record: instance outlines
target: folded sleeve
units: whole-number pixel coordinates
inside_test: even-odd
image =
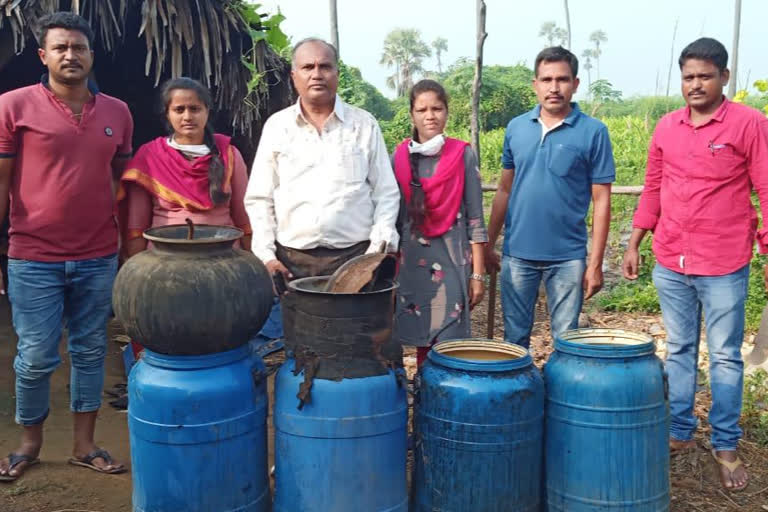
[[[127,105],[123,104],[124,110],[125,110],[124,115],[123,137],[117,150],[116,157],[123,158],[130,158],[132,154],[132,146],[134,123],[129,109]]]
[[[16,122],[16,117],[12,102],[12,96],[8,94],[0,95],[0,158],[15,158],[18,147],[17,135],[15,126]]]
[[[607,127],[602,124],[600,128],[595,134],[592,145],[590,157],[591,161],[591,180],[593,184],[603,184],[615,182],[616,173],[612,147]]]
[[[512,129],[512,122],[510,122],[505,130],[505,134],[503,144],[501,162],[503,169],[515,169],[515,164],[513,152],[513,148],[511,147]]]

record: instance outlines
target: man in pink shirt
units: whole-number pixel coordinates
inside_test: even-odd
[[[37,462],[43,439],[43,424],[49,412],[50,376],[60,362],[59,351],[63,322],[68,327],[68,350],[71,361],[70,393],[74,424],[74,449],[70,463],[106,473],[124,472],[124,467],[94,444],[94,429],[103,386],[106,343],[106,324],[111,308],[111,289],[117,269],[118,234],[114,206],[114,186],[131,151],[132,119],[125,103],[98,92],[87,80],[93,64],[93,32],[84,19],[71,13],[55,13],[42,18],[39,55],[47,71],[41,83],[0,95],[0,220],[10,217],[8,283],[14,326],[19,339],[14,368],[16,375],[16,420],[23,428],[20,446],[0,461],[0,481],[14,481]]]
[[[669,376],[670,426],[670,451],[695,448],[693,437],[697,422],[694,411],[701,318],[704,313],[709,353],[712,406],[710,412],[712,454],[717,462],[723,487],[730,490],[740,490],[747,486],[748,475],[736,452],[742,433],[739,424],[742,403],[743,365],[740,351],[743,339],[749,269],[755,238],[762,253],[768,252],[768,229],[757,230],[757,216],[750,200],[752,187],[757,191],[763,213],[768,211],[768,119],[758,111],[730,101],[723,96],[723,88],[729,80],[728,55],[722,44],[712,38],[701,38],[684,48],[679,60],[682,77],[682,92],[687,106],[667,115],[659,121],[650,144],[645,185],[634,219],[633,230],[624,259],[623,274],[632,281],[638,277],[640,243],[649,230],[654,232],[653,249],[657,262],[652,276],[658,291],[668,339],[667,371]]]

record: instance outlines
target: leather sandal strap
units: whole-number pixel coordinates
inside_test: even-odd
[[[105,450],[101,449],[96,449],[91,452],[84,458],[80,460],[87,464],[91,464],[95,458],[100,458],[104,460],[108,466],[113,464],[113,460],[109,453]]]
[[[712,449],[712,455],[716,462],[722,465],[728,469],[732,473],[737,469],[743,465],[741,459],[737,457],[735,461],[731,462],[724,459],[718,456],[715,449]]]
[[[9,453],[8,456],[9,464],[8,471],[10,471],[23,462],[30,464],[36,460],[36,458],[25,454]]]

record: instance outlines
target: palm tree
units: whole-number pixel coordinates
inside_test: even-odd
[[[563,29],[564,28],[557,27],[554,32],[554,38],[559,42],[562,47],[567,47],[568,43],[568,34],[567,30]]]
[[[582,53],[582,57],[584,58],[584,62],[583,67],[587,70],[588,76],[588,91],[591,90],[592,81],[591,80],[591,70],[593,67],[592,63],[593,51],[592,49],[585,49]]]
[[[556,30],[558,30],[555,21],[549,21],[542,24],[539,33],[539,37],[543,37],[547,40],[549,48],[553,46],[556,38]]]
[[[600,47],[601,43],[607,42],[607,36],[603,30],[599,30],[599,29],[592,32],[589,37],[590,42],[594,43],[595,47],[592,56],[596,62],[597,71],[597,75],[598,81],[600,78],[600,57],[602,53]]]
[[[388,68],[395,67],[395,73],[387,78],[386,83],[389,88],[396,90],[399,96],[400,86],[400,60],[401,60],[399,48],[391,42],[385,41],[383,53],[380,60],[380,64],[384,65]]]
[[[437,61],[438,72],[442,74],[442,66],[441,57],[443,52],[447,51],[448,48],[447,43],[448,43],[447,39],[441,37],[437,37],[432,43],[432,47],[434,48]]]
[[[431,56],[431,49],[421,38],[420,30],[412,29],[395,29],[388,34],[384,42],[384,50],[381,57],[380,63],[389,67],[395,67],[395,74],[387,78],[387,85],[395,89],[398,96],[404,96],[413,85],[416,76],[424,71],[422,63],[423,59]]]
[[[568,0],[564,0],[564,5],[566,21],[566,29],[568,37],[567,42],[568,43],[567,48],[570,49],[571,47],[571,29],[570,14]]]

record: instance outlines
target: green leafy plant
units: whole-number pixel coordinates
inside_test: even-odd
[[[263,41],[267,44],[279,55],[285,59],[289,58],[291,45],[290,39],[282,30],[280,25],[287,18],[279,12],[270,16],[259,12],[262,4],[253,4],[242,2],[238,2],[235,7],[248,26],[248,32],[252,42],[252,46],[245,55],[241,56],[241,62],[251,73],[251,78],[247,85],[249,94],[257,90],[261,92],[266,86],[263,80],[265,72],[259,70],[259,60],[258,44]]]
[[[343,62],[339,62],[339,78],[338,93],[342,98],[347,103],[361,108],[369,112],[380,121],[384,121],[391,120],[394,114],[391,102],[371,84],[363,79],[362,75],[359,69],[355,67],[347,65]]]
[[[601,119],[605,121],[617,117],[633,116],[646,121],[652,128],[662,116],[672,111],[680,108],[684,106],[684,101],[682,97],[678,96],[644,96],[642,97],[633,97],[614,102],[602,103],[599,107],[599,115]],[[580,102],[582,109],[586,112],[592,112],[595,108],[596,102],[588,100]]]

